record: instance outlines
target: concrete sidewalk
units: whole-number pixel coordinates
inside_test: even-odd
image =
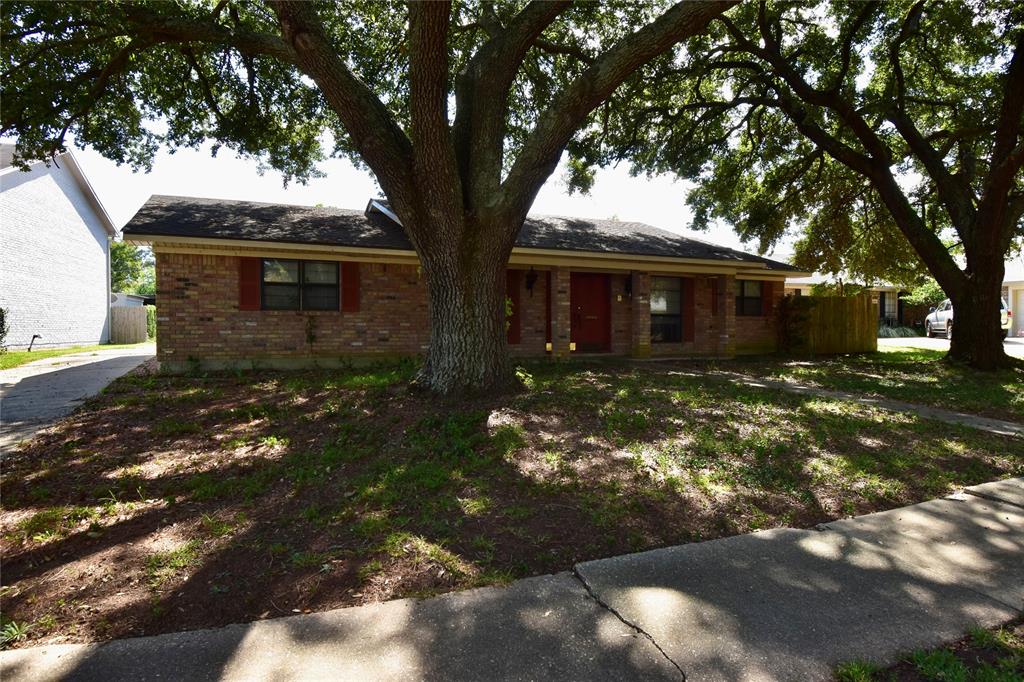
[[[0,453],[5,453],[19,442],[32,436],[74,410],[81,402],[105,388],[111,382],[155,355],[155,343],[144,343],[133,346],[102,349],[47,358],[6,370],[0,370]]]
[[[782,529],[579,564],[573,572],[522,580],[509,587],[472,590],[425,600],[405,600],[209,630],[117,641],[102,645],[48,646],[0,653],[0,673],[4,680],[146,680],[497,679],[528,680],[557,679],[826,680],[838,663],[859,659],[891,664],[903,653],[955,639],[972,625],[994,626],[1018,616],[1024,607],[1024,478],[979,486],[949,498],[823,525],[815,530]]]

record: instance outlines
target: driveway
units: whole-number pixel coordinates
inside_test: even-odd
[[[908,347],[933,350],[948,351],[950,342],[943,338],[911,337],[907,338],[878,338],[878,345],[880,350],[889,347]],[[1011,338],[1004,340],[1004,348],[1008,355],[1019,358],[1024,358],[1024,338]]]
[[[71,412],[83,401],[99,392],[111,382],[154,356],[155,344],[147,343],[125,348],[114,348],[60,356],[37,361],[14,368],[0,371],[0,453],[4,453]]]

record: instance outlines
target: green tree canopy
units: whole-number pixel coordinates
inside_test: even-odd
[[[987,368],[1005,362],[999,331],[998,295],[1005,252],[1021,236],[1024,199],[1022,117],[1024,110],[1024,5],[1011,1],[777,2],[747,2],[713,21],[708,31],[689,40],[685,62],[663,57],[648,64],[602,111],[587,133],[570,145],[575,184],[586,188],[593,166],[631,158],[638,171],[675,173],[699,183],[689,197],[698,228],[717,218],[733,223],[742,238],[757,240],[763,250],[794,228],[802,230],[796,261],[806,268],[906,281],[922,262],[955,301],[959,323],[955,326],[951,355]]]
[[[122,241],[110,243],[110,262],[111,290],[115,292],[151,295],[155,293],[154,262],[150,251]]]

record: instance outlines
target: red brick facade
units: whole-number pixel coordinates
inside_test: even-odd
[[[355,356],[415,355],[423,353],[429,341],[426,292],[417,265],[358,263],[358,295],[354,310],[343,304],[344,311],[240,310],[242,257],[156,252],[158,309],[157,326],[158,359],[172,370],[197,362],[213,366],[229,366],[245,361],[285,364],[340,361]],[[772,286],[773,303],[767,316],[736,317],[734,305],[735,280],[731,276],[693,275],[693,338],[679,343],[650,343],[649,272],[609,273],[611,346],[612,354],[645,356],[688,355],[729,356],[739,352],[762,352],[775,350],[775,311],[784,291],[781,281]],[[519,319],[519,342],[509,346],[514,355],[545,356],[549,340],[555,355],[569,354],[570,322],[569,302],[570,268],[536,268],[531,276],[526,269],[511,280],[518,283]],[[342,279],[341,286],[353,286],[350,269]]]

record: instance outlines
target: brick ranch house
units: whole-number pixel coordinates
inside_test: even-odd
[[[157,320],[158,358],[163,369],[176,372],[197,364],[208,368],[329,366],[361,358],[422,354],[429,343],[426,291],[416,256],[397,219],[384,200],[371,200],[365,211],[153,195],[122,231],[127,242],[151,245],[155,255],[159,306]],[[640,356],[728,356],[775,350],[776,311],[787,277],[804,275],[787,264],[676,235],[641,223],[530,216],[524,224],[507,269],[508,298],[513,302],[507,339],[513,355],[533,356],[601,353]]]

